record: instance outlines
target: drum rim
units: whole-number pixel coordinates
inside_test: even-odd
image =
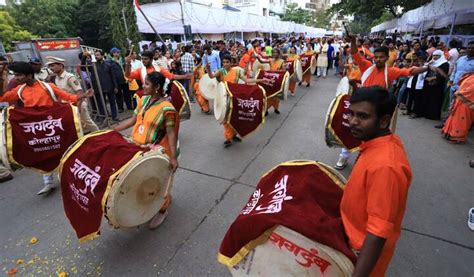
[[[214,92],[217,88],[217,86],[219,82],[215,79],[217,78],[210,78],[208,74],[204,74],[206,75],[202,76],[200,80],[199,79],[199,84],[201,93],[205,99],[206,98],[208,100],[214,100],[216,96],[216,92],[214,93],[214,97],[210,97],[209,95],[206,95],[205,91],[209,91],[202,89],[207,86],[203,84],[207,82],[211,82],[215,84]]]
[[[8,158],[7,141],[7,124],[5,119],[7,115],[7,111],[9,107],[2,109],[0,113],[0,128],[2,128],[2,132],[0,134],[0,159],[5,167],[9,170],[11,171],[12,169],[10,165],[10,162]]]
[[[219,82],[217,87],[216,88],[216,96],[214,100],[214,116],[216,120],[220,123],[224,123],[226,121],[227,113],[229,108],[228,104],[228,100],[229,96],[227,95],[226,94],[226,81],[221,81],[223,82]],[[221,103],[222,107],[223,108],[219,109],[215,106],[219,104],[219,100]],[[220,93],[223,91],[225,93]]]
[[[301,62],[299,59],[295,59],[295,61],[293,65],[294,67],[294,74],[296,77],[297,81],[301,81],[302,79],[303,73],[302,69]],[[300,69],[301,69],[301,71],[297,70]],[[300,74],[297,73],[300,72]]]
[[[134,227],[132,226],[124,226],[119,224],[119,220],[118,213],[109,213],[115,209],[112,207],[118,207],[117,202],[120,198],[120,193],[118,193],[122,187],[126,178],[134,168],[140,165],[141,163],[154,158],[158,158],[167,161],[169,165],[170,160],[168,156],[156,150],[149,150],[151,151],[144,152],[140,151],[128,162],[123,166],[115,173],[111,177],[108,182],[107,187],[106,194],[104,194],[105,200],[103,203],[103,212],[104,216],[112,226],[116,228],[123,227]],[[164,185],[171,175],[169,171],[163,183]],[[162,202],[159,206],[160,208],[164,202],[164,198],[163,197],[159,200]],[[162,194],[164,196],[165,191],[163,189]]]
[[[181,95],[185,100],[183,105],[178,113],[180,117],[186,120],[191,118],[191,114],[190,101],[189,97],[187,94],[186,90],[181,83],[177,81],[173,81],[172,83],[177,87]],[[181,115],[183,115],[185,110],[188,111],[189,111],[188,115],[184,117]]]

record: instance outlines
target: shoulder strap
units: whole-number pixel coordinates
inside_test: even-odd
[[[370,66],[362,75],[361,78],[361,85],[363,86],[365,82],[370,75],[373,71],[375,67],[375,65]]]
[[[26,86],[26,84],[22,84],[24,85],[21,85],[17,92],[18,97],[21,102],[25,102],[24,101],[22,97],[22,93]]]
[[[51,86],[47,83],[42,81],[37,81],[40,83],[41,87],[47,91],[54,102],[58,102],[58,100]]]
[[[386,89],[389,89],[389,86],[392,84],[389,84],[388,73],[388,67],[385,63],[384,74],[385,81],[386,87]]]

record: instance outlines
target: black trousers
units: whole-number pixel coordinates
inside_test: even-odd
[[[117,105],[119,110],[124,110],[124,102],[128,110],[133,110],[132,100],[132,96],[129,90],[128,83],[124,83],[119,85],[118,89],[118,93],[116,95],[116,99]]]

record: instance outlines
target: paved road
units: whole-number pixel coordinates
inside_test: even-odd
[[[14,180],[0,185],[0,269],[4,272],[15,266],[20,275],[54,275],[60,271],[83,276],[103,275],[108,276],[228,276],[227,269],[216,262],[216,253],[225,232],[252,192],[261,175],[281,162],[294,159],[315,159],[332,165],[336,162],[339,150],[325,147],[323,124],[327,108],[334,94],[338,79],[330,76],[327,80],[313,80],[312,88],[298,87],[297,95],[282,103],[281,115],[270,114],[264,127],[243,142],[223,150],[222,127],[210,116],[202,114],[194,104],[192,120],[183,123],[180,134],[183,155],[175,179],[172,204],[168,218],[159,229],[150,232],[145,226],[126,230],[109,230],[104,221],[101,237],[91,242],[79,244],[64,214],[61,197],[58,191],[47,197],[39,197],[35,194],[42,186],[41,176],[28,170],[16,171]],[[411,120],[405,117],[400,117],[397,131],[405,143],[414,174],[402,234],[387,276],[473,276],[474,246],[474,233],[466,227],[467,211],[474,203],[474,170],[468,167],[467,160],[474,158],[473,133],[467,145],[452,145],[445,142],[433,126],[435,122],[422,119]],[[31,237],[38,237],[38,243],[30,245]],[[351,167],[343,171],[346,176],[350,173]],[[25,260],[22,264],[16,264],[19,259]]]

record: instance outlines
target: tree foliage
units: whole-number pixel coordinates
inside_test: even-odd
[[[138,27],[136,22],[136,18],[132,2],[128,0],[109,0],[109,6],[111,21],[110,25],[112,32],[112,39],[116,47],[120,48],[124,53],[129,47],[129,39],[134,45],[138,45],[138,41],[142,40],[141,39],[141,35],[138,31]],[[125,24],[127,24],[127,28],[125,28]],[[125,23],[124,20],[124,16],[125,14]]]
[[[76,35],[78,26],[75,21],[78,16],[77,11],[77,0],[25,0],[20,4],[16,4],[15,1],[7,1],[7,10],[14,19],[16,20],[17,24],[30,32],[43,38],[62,37],[72,37]]]
[[[414,9],[432,1],[430,0],[393,0],[389,1],[383,0],[342,0],[342,1],[332,6],[332,10],[344,15],[355,15],[365,17],[369,20],[373,21],[379,18],[387,11],[391,13],[395,17],[399,17],[405,12],[409,10]]]
[[[313,26],[316,27],[320,28],[329,29],[330,27],[330,22],[333,15],[333,12],[330,10],[321,10],[315,12],[315,17]]]
[[[282,15],[281,20],[286,21],[292,21],[301,24],[307,24],[312,25],[313,21],[313,16],[310,11],[301,8],[297,6],[299,5],[295,3],[291,3],[286,6],[283,16]]]
[[[0,11],[0,37],[3,41],[5,48],[7,52],[15,50],[11,46],[11,41],[17,41],[28,40],[32,38],[32,34],[18,26],[15,21],[13,17],[6,11]]]

